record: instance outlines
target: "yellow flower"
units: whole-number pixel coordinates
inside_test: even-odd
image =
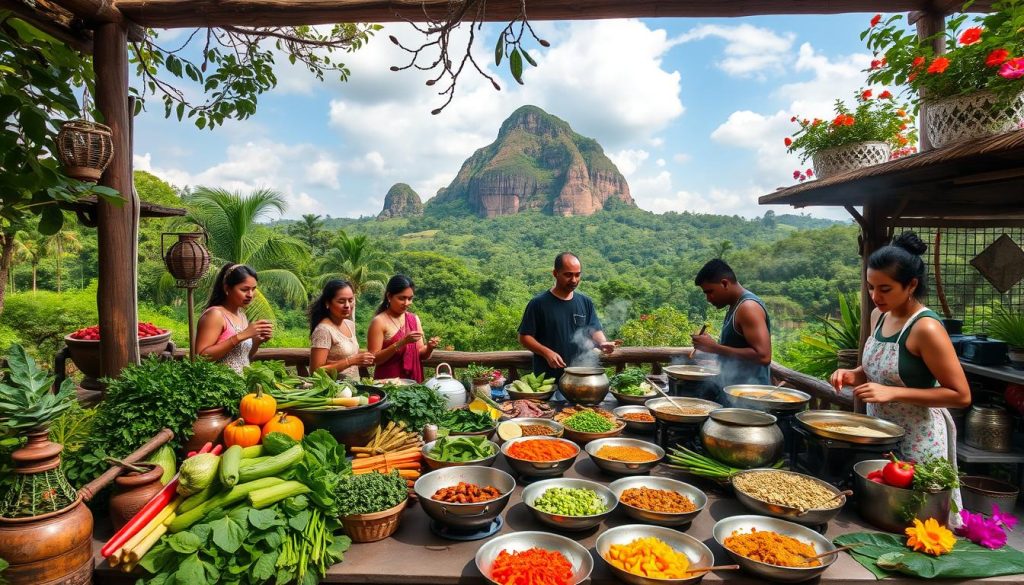
[[[956,538],[952,532],[938,523],[934,518],[929,518],[923,523],[915,517],[914,526],[906,528],[905,532],[908,538],[907,545],[915,551],[919,551],[938,556],[950,552],[955,544]]]

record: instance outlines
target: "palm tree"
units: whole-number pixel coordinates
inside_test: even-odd
[[[724,240],[717,244],[712,247],[714,257],[724,260],[726,255],[729,250],[733,249],[733,243],[729,240]]]
[[[301,221],[288,227],[288,233],[306,243],[316,256],[322,253],[325,246],[326,235],[324,229],[325,221],[320,214],[305,214],[301,216]]]
[[[342,230],[328,248],[319,264],[322,283],[332,278],[343,278],[352,284],[354,293],[358,296],[367,290],[382,290],[391,267],[369,245],[370,243],[365,235],[350,237]]]
[[[302,242],[292,237],[283,235],[259,224],[260,220],[267,220],[275,213],[283,213],[288,207],[281,193],[267,189],[258,189],[246,195],[221,189],[199,187],[187,197],[186,202],[190,210],[184,219],[207,231],[212,264],[208,279],[212,282],[212,276],[219,267],[227,263],[247,264],[258,271],[262,287],[281,295],[287,302],[299,305],[307,301],[306,291],[300,279],[290,268],[299,264],[309,253]],[[258,292],[248,312],[251,319],[273,318],[273,308],[263,294]]]
[[[45,243],[46,250],[54,255],[56,260],[56,273],[55,271],[57,292],[61,292],[61,262],[62,258],[65,253],[76,253],[82,250],[82,243],[76,232],[64,230],[61,230],[56,233],[45,238]]]
[[[46,238],[34,231],[30,232],[26,232],[22,231],[17,233],[14,254],[17,261],[30,263],[32,271],[32,291],[37,292],[37,275],[38,265],[45,256],[47,252]]]

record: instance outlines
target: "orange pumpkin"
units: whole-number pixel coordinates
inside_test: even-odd
[[[228,424],[224,429],[223,434],[224,443],[228,447],[238,445],[242,447],[247,447],[260,444],[262,436],[260,426],[252,424],[248,424],[242,417]]]
[[[302,421],[296,417],[288,415],[287,413],[282,412],[277,414],[268,422],[263,426],[262,433],[262,437],[266,437],[269,433],[276,432],[282,433],[298,441],[302,441],[304,434],[304,427]]]
[[[275,415],[277,403],[273,396],[264,393],[261,386],[257,386],[256,392],[245,395],[241,400],[240,405],[240,413],[245,422],[252,425],[263,425],[271,420]]]

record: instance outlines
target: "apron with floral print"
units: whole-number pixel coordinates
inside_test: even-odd
[[[917,462],[936,457],[945,457],[956,469],[956,430],[951,416],[946,408],[934,408],[896,402],[882,403],[868,403],[866,407],[868,415],[881,418],[901,426],[906,431],[900,448],[905,459]],[[928,309],[922,308],[909,317],[894,341],[878,341],[875,336],[880,332],[882,324],[881,317],[875,332],[866,339],[862,362],[867,381],[887,386],[907,387],[899,373],[900,342],[918,316]],[[952,494],[958,508],[961,504],[959,489]]]

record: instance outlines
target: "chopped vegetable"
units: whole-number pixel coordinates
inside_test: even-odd
[[[573,415],[563,420],[562,423],[565,427],[579,432],[598,433],[603,433],[611,431],[615,429],[616,425],[604,417],[590,410],[586,410]]]
[[[396,471],[388,474],[376,473],[370,473],[346,477],[340,483],[335,494],[339,505],[339,515],[344,516],[359,514],[366,514],[386,510],[399,504],[408,497],[406,482]]]
[[[547,513],[568,516],[589,516],[604,513],[607,509],[604,500],[595,491],[584,488],[565,488],[556,487],[548,489],[532,503],[534,508]]]
[[[510,552],[506,550],[502,550],[495,559],[490,570],[490,579],[503,585],[571,585],[575,582],[572,563],[560,552],[547,550],[535,547],[524,551]]]
[[[539,439],[532,439],[511,444],[507,451],[508,455],[514,458],[529,461],[541,462],[558,461],[574,457],[578,454],[578,448],[562,441]]]
[[[611,565],[624,571],[646,577],[658,579],[682,579],[688,577],[689,559],[685,553],[674,550],[669,544],[655,537],[643,537],[635,539],[627,544],[616,544],[611,546],[605,556],[605,560]]]

